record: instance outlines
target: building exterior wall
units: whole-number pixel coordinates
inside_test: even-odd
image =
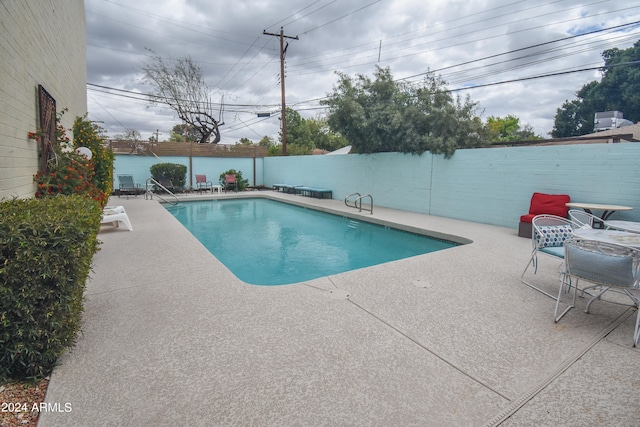
[[[27,138],[28,132],[35,132],[39,126],[37,93],[38,85],[42,85],[56,101],[57,112],[68,109],[63,116],[62,124],[69,130],[75,117],[84,115],[87,110],[86,85],[86,34],[84,4],[82,0],[2,0],[0,4],[0,199],[12,197],[30,197],[36,192],[32,177],[38,171],[38,156],[37,143]]]

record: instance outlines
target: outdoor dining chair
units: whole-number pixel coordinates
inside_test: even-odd
[[[588,313],[593,302],[602,299],[603,294],[610,291],[615,291],[628,297],[636,308],[640,305],[640,250],[632,247],[574,237],[564,242],[565,258],[564,256],[565,272],[562,278],[554,314],[555,322],[559,321],[568,311],[575,307],[578,290],[578,282],[582,280],[590,283],[590,286],[583,287],[580,291],[583,296],[586,292],[590,298],[586,305],[585,313]],[[640,309],[637,314],[634,331],[633,346],[637,346],[640,336]],[[563,295],[569,292],[573,286],[574,290],[573,299],[559,315],[558,313],[564,304],[562,301]]]
[[[532,251],[529,261],[522,274],[521,279],[524,284],[548,296],[553,299],[557,299],[555,295],[544,290],[528,281],[525,276],[530,267],[534,269],[533,273],[536,274],[538,267],[538,254],[546,255],[561,261],[564,257],[564,242],[572,236],[572,223],[568,219],[553,215],[536,215],[532,220]]]
[[[573,224],[574,228],[602,228],[602,220],[597,216],[582,210],[572,209],[568,213],[570,219]]]

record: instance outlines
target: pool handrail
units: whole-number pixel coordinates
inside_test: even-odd
[[[175,198],[175,202],[168,200],[156,193],[156,196],[165,202],[173,205],[177,205],[180,201],[176,195],[156,180],[152,177],[150,177],[146,180],[145,187],[146,188],[145,195],[145,199],[146,201],[148,196],[151,201],[153,198],[153,190],[152,192],[153,185],[150,185],[150,182],[159,187]]]
[[[362,195],[358,192],[347,195],[344,200],[346,206],[355,208],[362,212],[363,209],[371,212],[369,213],[373,215],[373,198],[371,194]],[[362,207],[362,198],[370,198],[370,208],[368,209]],[[349,198],[354,197],[352,196],[357,196],[352,205],[349,202]]]

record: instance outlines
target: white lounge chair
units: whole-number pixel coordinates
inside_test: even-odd
[[[121,222],[126,226],[129,231],[133,231],[133,228],[129,218],[125,211],[124,206],[117,206],[111,207],[107,206],[103,211],[101,220],[101,224],[115,223],[117,228]]]

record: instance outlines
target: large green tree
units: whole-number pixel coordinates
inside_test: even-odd
[[[557,110],[551,135],[555,137],[566,137],[583,135],[594,132],[594,123],[595,113],[607,111],[620,111],[624,114],[624,118],[633,122],[640,121],[640,67],[637,62],[640,58],[640,40],[631,47],[623,50],[616,48],[605,50],[602,55],[605,65],[602,70],[602,78],[600,82],[594,81],[587,83],[576,93],[576,99],[570,101],[566,100]]]
[[[355,79],[339,72],[339,81],[333,91],[323,103],[329,107],[328,123],[332,130],[344,136],[357,153],[393,152],[420,153],[427,151],[437,154],[441,153],[448,157],[452,156],[457,148],[463,148],[485,146],[490,142],[482,121],[478,116],[478,105],[468,98],[453,97],[446,88],[443,80],[429,73],[420,85],[411,84],[394,80],[389,68],[384,69],[377,67],[373,79],[359,74]]]
[[[486,126],[492,142],[497,142],[520,141],[541,139],[541,137],[535,134],[531,125],[527,123],[521,127],[520,123],[520,119],[513,115],[508,115],[505,117],[490,116],[487,120]]]
[[[286,108],[287,126],[287,155],[304,155],[311,154],[314,148],[319,148],[331,151],[348,145],[347,140],[343,137],[330,129],[325,118],[311,118],[305,119],[296,111],[288,107]],[[269,149],[269,155],[281,155],[281,146],[279,145]],[[280,132],[280,144],[282,140],[282,136]]]

